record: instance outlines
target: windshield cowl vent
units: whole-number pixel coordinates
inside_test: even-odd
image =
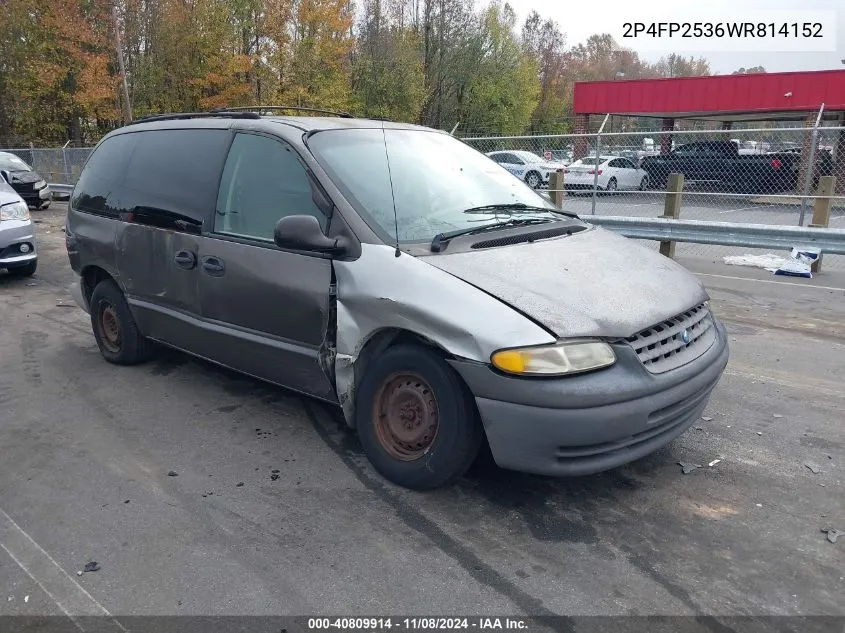
[[[551,228],[538,231],[528,232],[480,241],[472,244],[470,248],[477,249],[490,248],[532,242],[539,240],[552,238],[570,234],[581,231],[584,227],[575,226],[571,226]]]

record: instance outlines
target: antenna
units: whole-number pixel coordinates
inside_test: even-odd
[[[381,122],[381,128],[383,135],[383,139],[388,173],[394,216],[395,242],[395,257],[399,257],[401,253],[399,246],[398,225],[398,219],[397,215],[394,190],[393,185],[386,139],[386,133],[383,119]]]

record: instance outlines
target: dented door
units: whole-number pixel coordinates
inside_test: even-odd
[[[321,365],[321,354],[329,320],[329,295],[331,280],[331,260],[282,251],[275,248],[205,236],[201,241],[199,257],[201,306],[205,327],[205,356],[251,375],[321,398],[334,400],[334,390]]]

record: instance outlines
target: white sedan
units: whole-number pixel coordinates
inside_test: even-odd
[[[517,151],[496,151],[485,154],[514,175],[522,179],[531,187],[536,189],[549,183],[550,174],[565,167],[564,163],[553,161],[548,161],[532,152],[515,150]]]
[[[564,170],[564,186],[566,190],[591,189],[596,185],[601,190],[610,192],[626,189],[630,190],[635,189],[644,190],[648,188],[648,173],[628,158],[616,156],[590,156],[575,161]]]

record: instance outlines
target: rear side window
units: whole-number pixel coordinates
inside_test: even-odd
[[[74,209],[99,214],[117,217],[119,211],[106,203],[109,195],[122,179],[128,159],[134,147],[135,134],[124,134],[111,137],[103,141],[90,156],[74,189],[71,205]]]
[[[327,217],[315,202],[311,182],[304,166],[295,152],[285,143],[279,140],[254,134],[240,133],[234,139],[226,163],[219,189],[214,226],[214,231],[218,233],[269,241],[273,241],[276,224],[283,217],[298,214],[313,215],[325,231],[327,223]]]
[[[119,204],[126,211],[183,215],[201,222],[207,222],[211,220],[217,195],[218,184],[230,138],[229,130],[205,129],[179,129],[146,131],[135,134],[137,141],[127,164]]]

